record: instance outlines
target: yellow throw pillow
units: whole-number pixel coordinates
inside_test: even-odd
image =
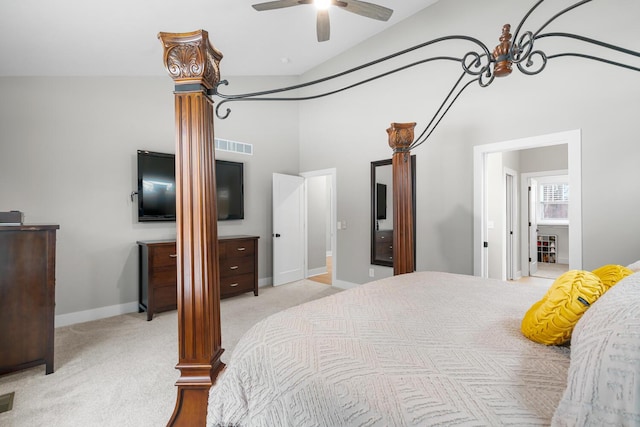
[[[605,286],[606,290],[610,288],[625,277],[635,273],[630,269],[621,265],[605,265],[593,271],[601,280]]]
[[[569,341],[574,327],[582,315],[606,290],[605,286],[600,278],[592,272],[580,270],[571,270],[558,277],[542,299],[534,304],[527,312],[522,320],[521,331],[527,338],[539,343],[549,345],[560,345]]]

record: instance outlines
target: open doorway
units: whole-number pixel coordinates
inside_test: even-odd
[[[523,173],[522,193],[528,205],[528,232],[529,264],[524,266],[529,272],[524,275],[550,279],[554,279],[569,270],[570,248],[568,244],[570,223],[568,212],[570,193],[568,170],[564,170]]]
[[[531,253],[529,222],[527,216],[529,210],[527,192],[519,191],[519,194],[507,196],[508,185],[513,189],[512,175],[520,175],[521,186],[527,186],[527,179],[522,178],[523,173],[531,172],[513,160],[514,153],[544,147],[566,146],[567,172],[572,197],[569,203],[569,221],[571,225],[564,243],[569,248],[568,263],[570,269],[580,269],[582,264],[581,189],[581,174],[580,131],[576,130],[484,145],[474,147],[474,274],[483,277],[492,277],[505,280],[510,269],[513,278],[530,275],[530,261],[535,258]],[[490,193],[489,184],[498,180],[498,194],[494,191],[494,198],[500,199],[499,212],[490,212]],[[520,207],[515,215],[506,205],[510,197],[512,201],[511,206]],[[491,165],[497,159],[499,166],[497,175]],[[513,215],[511,220],[516,222],[509,227],[508,214]],[[513,203],[514,198],[520,201],[516,204]],[[507,265],[507,259],[511,259],[511,264]],[[490,262],[491,259],[499,261],[496,263]],[[507,257],[508,247],[511,252]]]
[[[304,173],[300,174],[305,178],[307,215],[306,226],[306,272],[305,277],[311,280],[330,285],[336,282],[337,259],[336,248],[336,220],[337,214],[335,193],[336,181],[336,169],[329,169]]]

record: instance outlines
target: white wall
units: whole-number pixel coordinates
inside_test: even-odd
[[[628,263],[640,258],[640,240],[627,237],[640,235],[640,223],[633,218],[639,208],[640,170],[636,165],[640,148],[636,142],[640,124],[636,117],[640,107],[640,74],[577,58],[562,58],[550,62],[542,73],[536,76],[525,76],[517,71],[485,88],[472,86],[459,99],[427,143],[414,151],[417,157],[417,269],[472,273],[473,176],[472,146],[575,129],[582,129],[583,211],[583,267],[590,269],[609,263]],[[338,219],[350,225],[338,233],[338,253],[341,259],[337,273],[339,279],[357,283],[369,282],[369,191],[368,168],[371,161],[390,156],[385,130],[391,122],[418,122],[418,131],[424,127],[459,74],[461,68],[452,62],[425,65],[331,97],[302,103],[300,108],[301,170],[337,167]],[[432,6],[305,75],[303,80],[336,72],[433,38],[449,34],[470,34],[491,46],[497,45],[502,25],[509,21],[515,25],[531,4],[504,0],[481,2],[466,0],[449,0]],[[548,29],[580,33],[627,45],[637,38],[635,17],[640,15],[640,1],[593,2],[576,10]],[[428,49],[423,56],[436,52],[460,56],[471,48],[452,43],[442,50]],[[541,11],[544,18],[531,17],[538,24],[545,21],[559,2],[548,2]],[[539,43],[540,48],[555,46],[549,39]]]
[[[136,149],[175,153],[175,135],[173,81],[167,78],[0,78],[0,210],[23,210],[27,223],[59,223],[56,274],[56,312],[57,316],[100,309],[101,316],[137,309],[138,296],[138,257],[136,240],[175,238],[175,223],[137,223],[135,202],[128,195],[137,188]],[[271,278],[271,172],[297,173],[299,169],[297,104],[273,104],[267,109],[247,104],[235,107],[232,116],[240,110],[251,117],[227,122],[216,121],[216,136],[254,144],[254,157],[220,152],[218,158],[245,162],[245,221],[220,222],[219,235],[248,234],[259,235],[259,278]],[[292,84],[295,78],[234,78],[234,85],[242,91],[259,87]],[[90,314],[75,319],[92,318]]]
[[[170,78],[0,78],[0,210],[22,209],[29,223],[59,223],[56,304],[57,315],[137,302],[137,240],[174,237],[173,224],[137,224],[129,194],[135,187],[135,153],[138,148],[171,152],[174,144],[173,83]],[[427,143],[415,151],[417,158],[417,268],[469,273],[473,271],[472,225],[473,221],[473,146],[575,129],[582,129],[583,211],[583,267],[591,269],[607,263],[629,263],[640,258],[640,239],[640,223],[636,219],[640,206],[640,170],[637,166],[640,100],[639,73],[585,60],[565,58],[550,62],[541,75],[529,77],[516,72],[486,88],[470,87],[454,106]],[[216,120],[216,136],[254,144],[255,156],[223,155],[219,158],[246,162],[247,220],[220,226],[220,234],[260,234],[259,278],[271,277],[271,172],[291,173],[336,168],[338,220],[348,224],[337,236],[337,279],[360,284],[369,281],[370,229],[370,161],[391,157],[385,130],[391,122],[418,122],[419,133],[461,71],[454,63],[430,64],[327,98],[298,103],[237,103],[227,121]],[[493,47],[505,22],[516,23],[530,5],[506,0],[450,0],[439,2],[305,75],[303,79],[341,70],[442,35],[471,34]],[[640,2],[629,0],[590,2],[549,28],[581,33],[625,45],[637,40],[636,17],[640,15]],[[298,83],[298,78],[225,78],[231,81],[228,92],[243,92]],[[470,48],[454,43],[424,53],[462,54]],[[389,268],[376,268],[376,277],[392,274]],[[546,2],[547,7],[557,6],[557,2]],[[539,47],[554,45],[545,40]]]

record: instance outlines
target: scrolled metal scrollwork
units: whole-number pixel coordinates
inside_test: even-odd
[[[231,95],[221,93],[219,87],[229,85],[226,80],[220,81],[209,93],[222,99],[215,109],[216,116],[221,119],[227,118],[231,111],[229,107],[221,114],[221,107],[229,102],[246,101],[300,101],[329,96],[410,68],[436,61],[446,60],[460,63],[462,72],[424,129],[409,148],[415,148],[426,141],[456,101],[468,87],[476,83],[483,88],[490,86],[497,77],[508,76],[512,71],[512,64],[525,75],[534,75],[543,71],[550,59],[570,56],[593,60],[640,72],[640,67],[592,55],[571,52],[550,54],[534,46],[538,40],[562,37],[569,38],[634,57],[640,57],[639,52],[582,36],[562,32],[541,33],[545,28],[562,16],[593,0],[581,0],[561,10],[550,17],[535,31],[521,31],[528,20],[545,0],[537,0],[520,21],[513,36],[508,23],[504,25],[499,39],[500,43],[492,52],[479,40],[465,35],[455,35],[437,38],[408,48],[336,74],[309,82],[283,88],[273,89],[252,93]],[[461,57],[447,55],[426,57],[396,68],[378,73],[355,83],[322,92],[304,96],[271,96],[278,94],[315,86],[321,83],[326,83],[383,63],[394,58],[448,41],[466,41],[476,46]]]
[[[539,73],[544,70],[547,64],[548,59],[546,54],[540,50],[536,50],[529,53],[526,57],[526,61],[522,61],[517,63],[517,67],[523,74],[530,75],[534,75]],[[541,58],[539,62],[533,61],[537,57]]]

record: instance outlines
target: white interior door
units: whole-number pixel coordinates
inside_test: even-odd
[[[529,230],[529,276],[534,275],[537,271],[537,231],[538,233],[537,224],[536,208],[537,198],[538,180],[531,178],[529,180],[528,212]]]
[[[516,246],[514,241],[515,237],[514,231],[515,227],[515,223],[514,218],[515,214],[514,195],[514,175],[509,172],[506,172],[505,177],[505,183],[506,209],[505,220],[506,230],[505,228],[506,238],[505,246],[506,252],[506,258],[505,262],[506,270],[506,279],[511,280],[515,279],[515,271],[514,264],[516,257],[514,253],[514,250]]]
[[[272,186],[273,208],[273,228],[272,232],[273,250],[273,285],[275,286],[303,279],[305,266],[304,221],[304,177],[274,173]]]

